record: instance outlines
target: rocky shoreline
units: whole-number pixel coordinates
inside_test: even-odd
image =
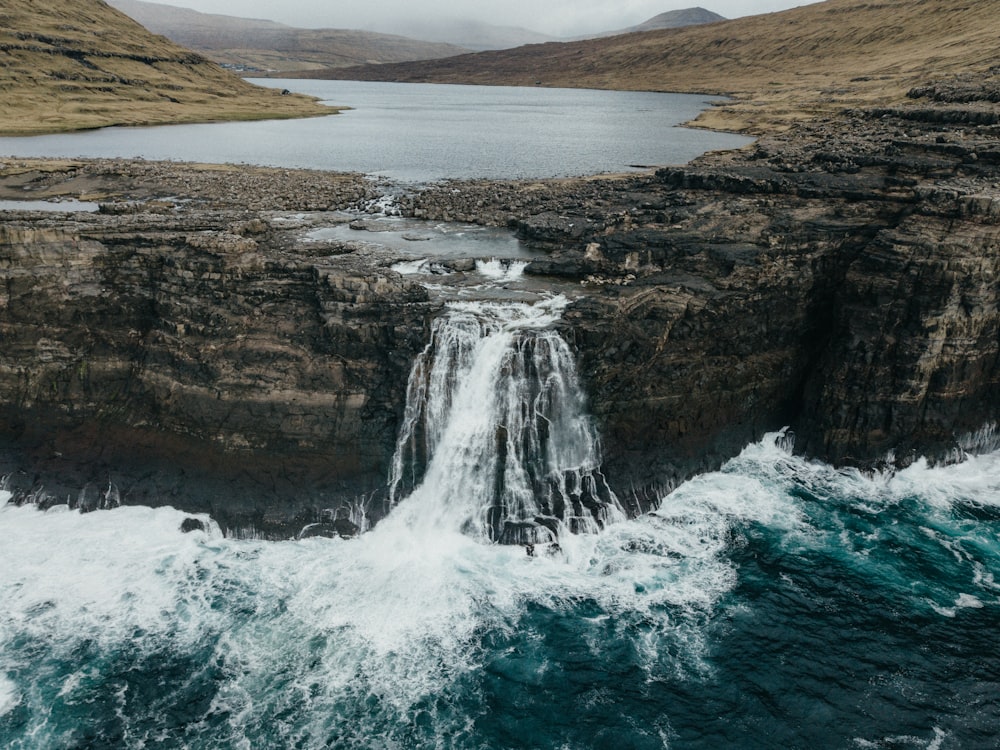
[[[790,425],[798,452],[840,465],[872,467],[960,455],[965,437],[1000,419],[1000,113],[993,74],[914,90],[910,104],[810,122],[736,152],[711,153],[687,165],[637,175],[526,182],[449,182],[395,196],[396,209],[413,219],[510,227],[535,254],[525,271],[539,286],[558,284],[578,290],[564,319],[603,439],[607,480],[632,513],[642,512],[679,481],[717,465],[766,432]],[[384,513],[384,486],[404,403],[407,374],[441,302],[392,267],[399,255],[340,240],[316,240],[315,227],[341,225],[367,212],[385,188],[360,176],[289,170],[112,160],[70,161],[0,159],[0,200],[73,198],[101,203],[99,213],[0,212],[0,402],[4,465],[20,471],[7,479],[18,498],[96,506],[116,502],[164,504],[210,513],[229,533],[281,537],[324,519],[323,509],[350,507],[372,520]]]

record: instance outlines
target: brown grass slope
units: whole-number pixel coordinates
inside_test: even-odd
[[[139,22],[148,29],[184,46],[198,51],[217,62],[282,72],[373,63],[383,63],[429,59],[456,55],[469,51],[453,45],[421,41],[401,36],[343,29],[300,29],[270,21],[204,13],[183,8],[137,0],[110,0],[110,4]]]
[[[0,133],[10,136],[108,126],[307,116],[332,112],[306,96],[282,96],[280,92],[250,85],[202,57],[150,32],[101,0],[0,0]]]
[[[656,31],[567,43],[554,43],[411,64],[358,68],[329,73],[330,77],[458,83],[555,86],[729,94],[740,103],[710,111],[699,120],[704,126],[755,132],[775,129],[790,121],[850,106],[891,102],[904,96],[910,85],[962,71],[981,71],[1000,64],[1000,0],[830,0],[778,13],[743,18],[701,26]]]

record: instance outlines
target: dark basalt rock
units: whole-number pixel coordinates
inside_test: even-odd
[[[187,517],[181,522],[180,531],[183,533],[189,533],[197,531],[205,532],[208,529],[202,520],[191,517]]]
[[[329,509],[322,510],[320,522],[307,525],[298,534],[299,539],[316,537],[350,539],[360,535],[361,528],[350,520],[348,509],[339,507],[335,512]]]
[[[124,502],[174,506],[212,515],[228,533],[288,537],[303,526],[298,517],[333,497],[352,501],[384,484],[411,361],[424,344],[425,329],[435,308],[422,288],[349,255],[319,256],[297,239],[300,233],[265,214],[228,208],[185,206],[168,215],[140,211],[123,215],[5,213],[0,228],[0,434],[12,467],[32,467],[53,496],[76,498],[83,485],[106,486],[111,477]],[[287,190],[298,189],[302,174],[292,172]],[[320,189],[301,191],[306,206]],[[346,185],[345,205],[354,200],[355,189]],[[265,169],[261,180],[279,177]]]
[[[666,491],[697,471],[713,468],[767,431],[794,425],[797,451],[835,463],[872,467],[904,464],[918,454],[947,459],[963,434],[1000,419],[997,358],[1000,255],[1000,135],[993,74],[962,79],[962,96],[934,95],[935,102],[847,113],[829,122],[812,122],[734,153],[707,155],[687,166],[662,169],[652,176],[574,184],[525,185],[524,196],[503,195],[503,205],[519,205],[533,215],[515,221],[524,236],[538,239],[551,255],[528,265],[528,274],[578,279],[587,293],[564,316],[603,436],[607,478],[631,513],[643,512]],[[495,215],[484,187],[472,182],[466,189],[431,190],[414,200],[425,216],[453,210],[448,195],[458,195],[462,206],[484,203],[483,220]],[[586,217],[587,232],[573,234],[570,217]]]
[[[709,154],[690,164],[635,176],[580,180],[445,183],[399,198],[404,214],[510,227],[546,255],[527,266],[533,284],[572,281],[580,292],[565,314],[562,328],[577,350],[579,370],[602,434],[606,479],[631,514],[647,512],[662,494],[697,471],[714,468],[767,431],[793,426],[796,450],[834,463],[873,467],[904,463],[916,455],[953,456],[961,436],[1000,419],[1000,128],[992,74],[955,83],[960,89],[915,91],[913,102],[806,123],[737,152]],[[53,498],[75,497],[86,483],[103,488],[111,477],[124,502],[165,503],[212,515],[227,532],[286,537],[312,523],[316,533],[345,534],[316,509],[365,497],[367,518],[378,518],[413,357],[423,348],[436,306],[423,290],[361,254],[308,245],[271,213],[258,196],[289,212],[359,205],[368,187],[312,173],[241,169],[216,185],[180,166],[96,162],[77,167],[92,184],[134,186],[108,198],[137,203],[128,212],[59,216],[6,212],[0,225],[0,423],[10,465],[31,467]],[[544,519],[497,527],[503,541],[522,544],[547,542],[552,533]],[[10,185],[57,189],[58,173],[24,167]],[[161,198],[186,192],[197,198],[164,212]]]
[[[509,545],[519,545],[533,548],[536,545],[548,544],[555,539],[555,535],[547,526],[531,521],[514,522],[516,521],[508,521],[503,524],[502,532],[497,540],[500,544]]]

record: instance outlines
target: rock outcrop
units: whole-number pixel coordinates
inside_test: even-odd
[[[300,529],[332,496],[357,498],[384,485],[411,360],[424,343],[427,318],[432,310],[424,289],[348,254],[334,254],[322,243],[302,242],[299,216],[221,208],[166,210],[162,206],[124,203],[95,214],[7,213],[0,227],[0,334],[4,346],[0,362],[1,423],[9,446],[28,458],[14,464],[32,469],[32,475],[12,478],[20,490],[76,503],[81,487],[115,485],[130,503],[164,504],[210,513],[230,532],[286,536]],[[364,187],[360,180],[329,183],[324,207],[353,204]],[[300,205],[309,206],[322,191],[321,186],[298,194]],[[291,176],[285,193],[295,195]]]
[[[968,78],[914,90],[910,105],[845,113],[834,120],[809,122],[736,153],[710,154],[688,165],[624,177],[520,183],[447,183],[399,198],[401,211],[415,217],[509,226],[543,255],[525,269],[538,285],[571,283],[581,292],[562,320],[603,437],[607,480],[632,513],[642,512],[680,480],[717,465],[766,431],[791,426],[797,451],[841,465],[903,465],[917,455],[959,456],[963,436],[1000,420],[1000,139],[992,74],[979,81],[980,97]],[[83,162],[73,165],[7,164],[0,188],[105,200],[103,213],[59,216],[7,212],[0,226],[0,402],[6,442],[40,478],[62,477],[58,492],[77,492],[96,508],[114,485],[123,502],[169,502],[193,511],[208,511],[229,531],[292,535],[311,522],[316,533],[327,533],[322,509],[364,506],[365,521],[377,518],[413,358],[423,346],[438,303],[379,258],[342,243],[307,242],[301,229],[331,209],[361,206],[373,189],[362,180],[310,173],[228,168],[215,175],[205,168],[118,162]],[[40,493],[33,475],[19,478],[23,493]]]
[[[685,167],[662,169],[653,176],[532,185],[500,192],[483,185],[449,186],[415,197],[411,210],[424,216],[480,217],[510,224],[524,237],[552,250],[548,259],[530,264],[526,273],[575,279],[590,292],[566,314],[604,438],[609,480],[636,512],[691,473],[713,467],[765,432],[789,425],[796,431],[798,451],[841,465],[904,464],[917,455],[955,456],[960,437],[1000,418],[1000,317],[1000,137],[990,96],[970,97],[968,78],[928,90],[964,92],[930,102],[918,96],[908,108],[847,113],[834,121],[810,123],[737,153],[709,155]],[[994,75],[978,83],[988,95]]]

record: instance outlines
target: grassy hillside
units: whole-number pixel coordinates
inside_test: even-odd
[[[982,71],[1000,63],[1000,0],[878,0],[830,0],[782,12],[690,27],[468,55],[433,62],[351,69],[335,77],[384,80],[603,88],[728,94],[738,98],[739,104],[714,109],[699,120],[705,126],[752,132],[778,128],[788,122],[850,106],[899,100],[911,86],[931,78],[966,70]]]
[[[149,30],[165,36],[181,45],[198,51],[219,63],[281,73],[290,71],[439,58],[465,53],[467,49],[447,44],[420,41],[401,36],[343,29],[300,29],[269,21],[203,13],[192,10],[139,0],[110,0],[110,4],[139,22]]]
[[[206,59],[148,31],[101,0],[0,0],[0,134],[15,135],[63,131],[104,126],[289,117],[328,114],[332,111],[309,98],[252,86]]]

